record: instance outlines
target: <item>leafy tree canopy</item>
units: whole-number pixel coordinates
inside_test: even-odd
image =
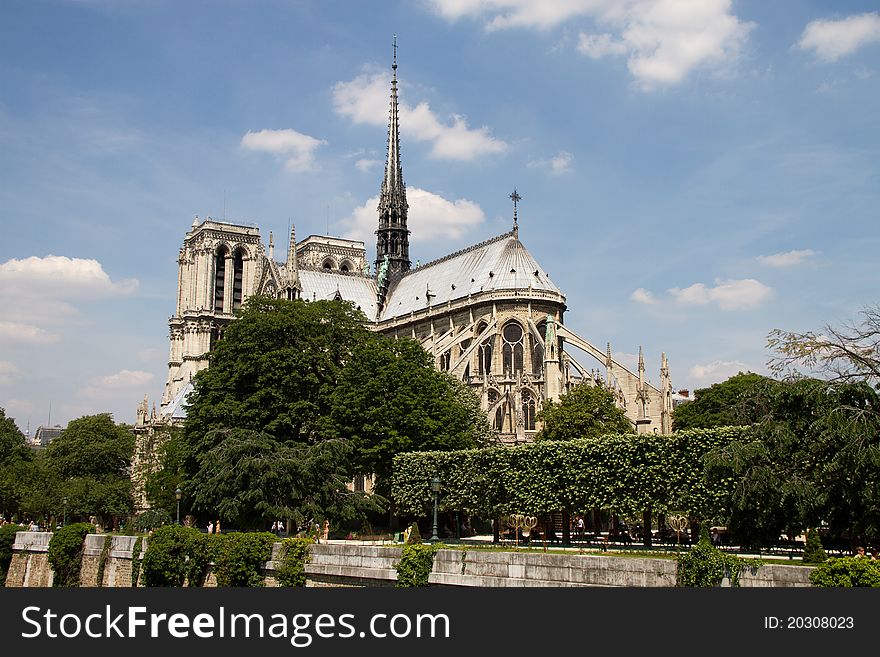
[[[435,369],[431,356],[416,342],[408,338],[396,339],[375,335],[356,346],[332,395],[332,417],[337,434],[351,440],[354,450],[355,466],[360,473],[375,473],[377,490],[387,495],[393,458],[396,454],[413,451],[465,449],[475,447],[491,434],[485,414],[479,411],[478,401],[464,396],[473,394],[449,376]]]
[[[735,441],[710,456],[708,463],[724,476],[733,475],[740,481],[731,502],[730,529],[744,545],[765,546],[775,542],[781,533],[797,534],[807,527],[826,525],[832,538],[865,542],[880,538],[880,399],[869,383],[828,382],[815,379],[802,379],[788,382],[777,382],[766,389],[764,417],[752,427],[747,440]]]
[[[72,420],[59,436],[45,448],[46,459],[62,478],[83,477],[101,477],[107,475],[127,476],[134,446],[134,438],[128,428],[114,423],[109,412]]]
[[[537,416],[537,420],[543,422],[543,428],[536,436],[536,440],[568,440],[597,437],[606,434],[633,433],[633,426],[626,416],[624,411],[616,406],[613,394],[603,386],[582,384],[574,387],[557,402],[549,399]]]
[[[130,466],[134,445],[134,437],[127,426],[114,424],[111,414],[105,413],[72,420],[58,438],[52,441],[45,449],[46,481],[54,491],[50,502],[56,515],[60,510],[62,496],[68,499],[68,512],[73,517],[127,515],[134,508],[131,495]]]
[[[189,443],[198,446],[196,453],[213,445],[200,445],[212,429],[238,428],[266,433],[280,441],[313,442],[329,436],[330,399],[342,369],[355,346],[367,340],[370,334],[363,325],[365,318],[349,304],[330,301],[279,300],[252,296],[245,304],[237,320],[229,325],[211,353],[209,368],[194,376],[194,389],[189,398],[185,431]]]
[[[12,514],[22,509],[30,489],[27,483],[32,477],[32,472],[34,468],[32,451],[26,445],[24,434],[17,427],[13,419],[6,416],[4,408],[0,407],[0,514]]]
[[[775,383],[773,379],[755,373],[739,373],[722,382],[709,387],[695,390],[695,400],[679,405],[675,410],[673,416],[673,430],[678,431],[690,429],[729,426],[749,425],[760,420],[765,409],[762,400],[767,393],[769,387]]]
[[[190,482],[189,489],[194,496],[193,505],[213,517],[220,517],[240,528],[265,528],[269,519],[292,519],[299,523],[331,515],[336,518],[347,519],[376,508],[376,501],[346,489],[351,449],[344,441],[327,440],[313,445],[280,442],[267,434],[244,429],[216,430],[211,438],[214,447],[199,456],[199,468]]]
[[[31,460],[31,453],[29,448],[27,447],[24,434],[17,427],[13,419],[6,416],[5,410],[0,406],[0,466],[6,465],[14,461]]]

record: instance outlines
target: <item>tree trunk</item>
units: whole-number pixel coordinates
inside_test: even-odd
[[[570,520],[570,515],[568,511],[562,511],[562,543],[565,547],[571,545]],[[554,522],[554,530],[555,528],[555,514],[551,516],[551,521]]]
[[[645,547],[652,547],[652,514],[650,509],[646,509],[643,513],[643,519],[642,540]]]

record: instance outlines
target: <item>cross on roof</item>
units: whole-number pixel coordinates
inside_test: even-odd
[[[508,197],[513,201],[514,207],[514,228],[517,228],[517,206],[518,202],[523,198],[518,193],[515,187],[513,191]]]

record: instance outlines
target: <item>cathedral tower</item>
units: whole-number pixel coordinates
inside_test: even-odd
[[[406,190],[403,178],[400,151],[396,68],[396,36],[393,47],[392,79],[387,153],[385,169],[378,206],[379,226],[377,232],[377,254],[375,265],[377,273],[382,268],[384,261],[388,259],[387,272],[388,276],[399,275],[408,271],[410,267],[407,216],[408,205],[406,198]]]

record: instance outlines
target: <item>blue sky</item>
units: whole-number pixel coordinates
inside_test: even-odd
[[[766,335],[773,329],[807,330],[854,319],[862,306],[877,303],[880,187],[880,17],[876,1],[571,0],[541,3],[524,0],[425,0],[414,2],[223,1],[193,2],[83,0],[76,2],[7,1],[0,13],[0,404],[22,427],[65,422],[87,413],[110,411],[118,421],[131,421],[144,394],[158,402],[167,374],[167,319],[175,310],[178,250],[195,214],[255,224],[281,244],[292,221],[299,237],[327,233],[366,239],[369,254],[384,156],[392,34],[398,34],[403,163],[410,196],[411,256],[424,262],[510,229],[510,191],[520,191],[520,237],[568,297],[567,325],[602,348],[609,340],[619,359],[630,363],[643,345],[650,379],[657,383],[661,351],[667,353],[675,388],[701,388],[742,370],[766,372]]]

